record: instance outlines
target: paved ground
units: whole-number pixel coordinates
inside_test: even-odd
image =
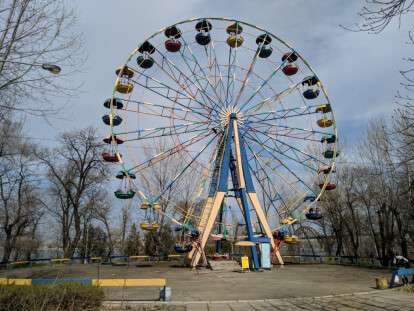
[[[188,302],[161,304],[138,303],[119,304],[107,303],[105,310],[125,310],[148,311],[159,311],[163,310],[174,311],[255,311],[262,310],[266,311],[275,310],[291,311],[300,310],[324,310],[329,311],[333,310],[344,311],[358,310],[365,311],[403,311],[414,310],[414,295],[393,290],[386,290],[357,294],[346,294],[335,296],[331,296],[308,298],[275,299],[242,301],[212,302]]]
[[[0,272],[0,277],[21,278],[51,278],[74,277],[109,278],[166,278],[168,286],[172,287],[172,300],[177,301],[197,301],[246,300],[310,297],[372,291],[375,285],[375,278],[385,276],[390,277],[390,272],[386,270],[361,268],[356,267],[332,265],[287,265],[283,268],[275,268],[269,271],[255,273],[219,272],[204,270],[193,272],[186,268],[171,267],[169,263],[150,267],[127,266],[123,267],[83,265],[74,265],[49,267],[25,268]],[[156,299],[159,293],[157,288],[129,288],[106,288],[106,297],[110,300],[149,300]]]

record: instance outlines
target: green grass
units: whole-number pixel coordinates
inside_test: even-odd
[[[414,295],[414,285],[407,285],[409,286],[404,286],[400,288],[401,291],[409,293],[413,293]]]
[[[29,310],[33,311],[60,310],[67,310],[71,311],[80,310],[98,310],[101,306],[104,294],[101,288],[90,286],[75,284],[63,284],[61,285],[42,285],[28,286],[6,285],[0,285],[0,311],[12,311]]]

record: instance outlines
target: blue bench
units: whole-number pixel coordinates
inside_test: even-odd
[[[414,268],[399,268],[392,273],[391,279],[389,284],[389,288],[393,288],[394,286],[395,277],[398,275],[400,277],[405,277],[412,276],[412,281],[410,282],[414,283]]]

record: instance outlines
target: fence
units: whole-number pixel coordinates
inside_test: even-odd
[[[5,268],[30,267],[38,265],[71,264],[81,263],[98,264],[102,264],[127,265],[137,263],[154,263],[164,261],[174,261],[181,260],[185,257],[182,255],[173,254],[166,256],[121,256],[99,257],[86,257],[58,258],[44,258],[28,260],[14,261],[0,264],[0,268]],[[326,264],[349,265],[368,267],[374,267],[378,268],[382,267],[380,260],[376,258],[344,256],[311,255],[310,255],[282,255],[286,264]],[[241,254],[232,254],[231,258],[239,261]]]
[[[153,263],[161,261],[174,261],[181,260],[185,257],[182,255],[172,254],[174,255],[162,256],[120,256],[98,257],[83,257],[61,258],[43,258],[27,260],[10,261],[6,263],[0,263],[0,268],[5,268],[10,269],[22,267],[29,267],[46,265],[63,264],[75,264],[79,263],[98,264],[103,264],[126,265],[138,263]]]
[[[344,256],[329,256],[323,255],[319,256],[309,255],[284,255],[283,258],[285,263],[302,264],[328,264],[347,265],[351,265],[367,267],[374,267],[378,268],[383,267],[380,260],[375,258],[362,257]]]

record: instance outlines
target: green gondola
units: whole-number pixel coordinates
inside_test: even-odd
[[[121,199],[130,199],[134,197],[135,193],[135,191],[131,190],[129,190],[125,192],[121,190],[118,190],[114,192],[116,198]]]
[[[330,159],[334,157],[334,151],[332,150],[326,150],[323,154],[326,159]],[[339,155],[339,151],[337,151],[335,157],[338,157]]]

